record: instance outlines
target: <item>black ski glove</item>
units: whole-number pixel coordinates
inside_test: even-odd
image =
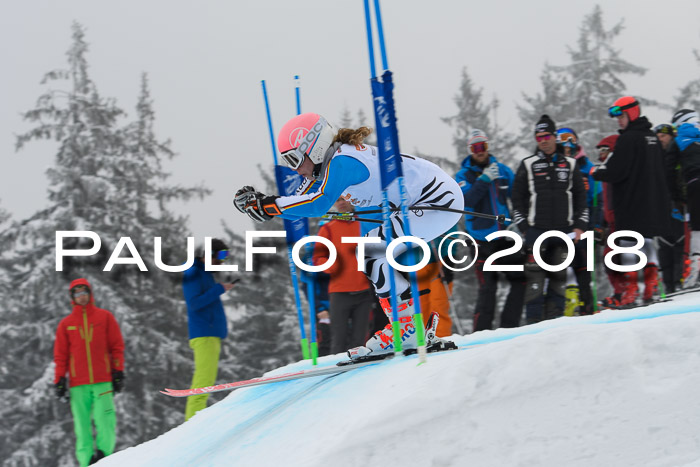
[[[55,385],[55,393],[57,398],[63,402],[68,402],[67,389],[67,381],[65,377],[62,377]]]
[[[115,394],[121,392],[124,386],[124,380],[125,378],[123,372],[124,371],[114,370],[112,372],[112,380],[113,390]]]
[[[237,192],[234,199],[234,204],[238,210],[245,213],[253,220],[258,223],[261,223],[271,219],[275,216],[282,214],[275,202],[278,196],[266,196],[259,192],[255,191],[252,187],[246,186]]]

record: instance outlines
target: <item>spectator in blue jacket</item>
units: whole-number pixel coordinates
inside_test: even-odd
[[[488,152],[488,137],[482,130],[473,130],[468,141],[470,154],[462,163],[462,169],[454,176],[464,193],[465,210],[479,213],[510,216],[507,202],[510,197],[514,176],[513,171]],[[495,312],[498,272],[484,271],[484,263],[488,257],[497,252],[513,246],[513,240],[501,238],[487,242],[486,236],[503,228],[496,220],[466,215],[465,220],[466,231],[477,241],[479,252],[476,264],[476,273],[479,284],[479,291],[474,316],[474,331],[491,329]],[[510,283],[510,290],[501,314],[500,327],[519,327],[523,307],[525,288],[525,272],[503,272]],[[524,264],[524,257],[522,251],[500,259],[493,264]]]
[[[226,337],[228,332],[226,318],[220,296],[233,287],[232,282],[217,283],[212,273],[205,270],[204,253],[203,248],[191,267],[184,273],[183,282],[183,291],[188,313],[188,326],[190,346],[194,353],[194,362],[195,366],[191,388],[196,388],[214,385],[216,379],[222,339]],[[185,414],[185,420],[189,420],[196,412],[205,408],[207,404],[208,394],[203,394],[188,397]],[[228,255],[228,248],[222,240],[212,239],[212,265],[220,265]]]

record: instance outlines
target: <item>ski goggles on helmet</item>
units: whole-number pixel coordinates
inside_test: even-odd
[[[302,164],[305,156],[298,148],[294,148],[287,151],[281,155],[282,159],[287,166],[293,170],[297,170]]]
[[[488,149],[488,143],[486,142],[478,142],[470,145],[470,149],[473,154],[478,153],[486,152]]]
[[[572,145],[576,145],[576,137],[573,133],[569,132],[563,132],[557,134],[558,141],[563,144],[569,143]]]
[[[551,133],[547,133],[549,134],[537,135],[536,134],[535,138],[538,143],[541,142],[550,140],[553,136]]]
[[[227,250],[220,250],[215,253],[215,256],[217,260],[224,260],[228,257],[229,253],[229,251]]]
[[[624,111],[632,108],[640,104],[636,100],[631,103],[621,106],[616,105],[611,107],[608,109],[608,113],[610,117],[618,117],[622,115]]]

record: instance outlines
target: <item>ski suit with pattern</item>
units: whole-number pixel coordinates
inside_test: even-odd
[[[378,148],[368,145],[352,145],[335,143],[327,154],[321,169],[321,176],[316,180],[305,180],[294,196],[277,197],[276,203],[285,218],[312,217],[324,215],[341,196],[356,207],[381,206],[383,199]],[[436,165],[418,157],[401,154],[408,206],[419,205],[463,209],[463,199],[461,190],[457,183]],[[387,241],[383,225],[372,229],[366,236],[380,238],[381,243],[365,245],[365,271],[380,298],[388,296],[390,289],[389,273],[391,272],[386,257],[386,247],[391,240],[405,235],[400,212],[391,212],[392,238]],[[426,210],[413,212],[409,211],[409,218],[411,234],[428,242],[447,231],[459,221],[461,213]],[[400,207],[400,197],[396,183],[389,186],[388,196],[390,207]],[[409,282],[400,274],[394,271],[397,296],[409,289]],[[407,244],[402,243],[394,251],[395,258],[407,249]]]

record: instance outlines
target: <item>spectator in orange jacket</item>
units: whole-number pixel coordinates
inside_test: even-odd
[[[318,235],[329,239],[336,248],[337,258],[333,265],[325,271],[331,276],[328,288],[330,303],[331,353],[336,354],[364,344],[369,331],[369,314],[374,302],[374,293],[367,278],[363,272],[357,270],[356,245],[351,243],[342,243],[342,237],[360,237],[360,222],[356,221],[333,220],[321,226]],[[313,265],[325,264],[329,256],[328,248],[320,242],[314,247]],[[340,197],[334,206],[335,210],[342,212],[352,212],[354,208],[352,204]]]
[[[70,283],[70,294],[73,306],[71,314],[60,321],[56,334],[54,349],[55,377],[54,381],[56,396],[62,400],[66,399],[69,385],[70,402],[76,438],[76,457],[81,467],[91,464],[113,453],[116,439],[116,417],[112,393],[118,393],[123,388],[124,374],[124,342],[117,322],[111,312],[96,307],[91,287],[86,279],[80,278]],[[98,434],[93,441],[92,420]]]

